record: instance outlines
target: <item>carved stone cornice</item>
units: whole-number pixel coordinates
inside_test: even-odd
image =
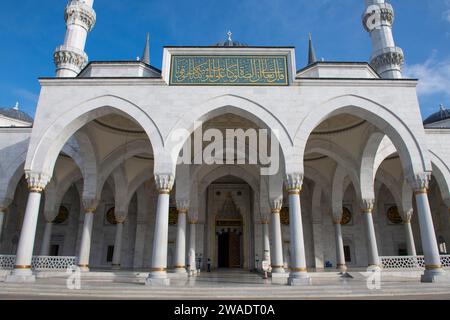
[[[186,214],[188,211],[190,202],[188,201],[190,200],[178,200],[176,201],[178,213],[182,213]]]
[[[391,4],[387,3],[377,3],[379,4],[374,4],[368,7],[362,17],[362,22],[364,27],[367,32],[371,32],[375,29],[381,26],[387,26],[392,27],[394,22],[395,16],[394,10]]]
[[[413,190],[416,194],[419,193],[426,193],[429,186],[429,182],[431,177],[430,173],[424,172],[426,173],[423,173],[417,174],[407,179]]]
[[[50,180],[50,177],[46,175],[41,173],[31,172],[26,172],[26,179],[28,183],[28,187],[30,191],[31,192],[35,192],[40,193],[43,191]]]
[[[65,13],[65,17],[66,25],[68,26],[72,24],[80,25],[81,27],[85,28],[87,32],[91,31],[95,25],[96,21],[96,14],[93,8],[87,5],[83,2],[78,0],[73,0],[66,6]]]
[[[60,69],[64,67],[69,68],[78,73],[86,66],[88,61],[88,57],[86,53],[75,48],[62,45],[62,46],[57,47],[54,53],[54,61],[56,68]]]
[[[372,213],[374,206],[375,200],[373,199],[362,199],[361,202],[361,211],[364,213]]]
[[[159,174],[155,175],[155,184],[156,188],[160,194],[169,194],[173,187],[174,183],[174,176],[170,174]]]
[[[303,174],[299,173],[291,173],[286,175],[285,184],[286,190],[287,190],[289,194],[295,193],[299,194],[301,190],[303,182]]]
[[[398,67],[401,67],[404,63],[404,57],[403,50],[397,47],[392,47],[388,52],[384,52],[377,55],[372,58],[370,64],[375,70],[379,70],[381,68],[385,66],[394,65]]]

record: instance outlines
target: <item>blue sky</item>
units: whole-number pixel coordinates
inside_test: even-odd
[[[151,32],[151,63],[160,69],[162,61],[162,46],[167,45],[209,45],[225,40],[227,31],[231,28],[234,40],[254,45],[296,46],[297,68],[305,65],[307,58],[307,33],[312,32],[318,57],[326,60],[347,61],[367,61],[371,53],[370,38],[361,25],[361,16],[365,6],[365,0],[192,0],[188,1],[174,0],[95,0],[94,7],[97,13],[97,24],[89,35],[86,50],[91,60],[134,60],[142,54],[146,32]],[[33,115],[39,94],[38,76],[54,76],[52,56],[55,47],[63,42],[65,32],[64,11],[66,0],[24,0],[18,1],[4,0],[0,13],[0,107],[10,107],[19,101],[23,110]],[[396,11],[394,34],[397,45],[404,49],[406,61],[404,76],[421,78],[418,91],[424,117],[437,110],[440,102],[450,108],[450,0],[390,0]]]

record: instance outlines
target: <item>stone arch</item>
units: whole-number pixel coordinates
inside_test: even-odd
[[[6,159],[2,161],[1,167],[0,178],[0,200],[8,202],[12,201],[17,186],[20,180],[24,175],[24,165],[27,154],[27,150],[29,142],[29,139],[26,140],[9,147],[3,149],[0,151],[6,155],[14,154],[12,155],[16,155],[10,159]],[[14,148],[14,150],[9,150],[9,148]]]
[[[46,128],[36,127],[33,133],[25,166],[25,171],[40,172],[48,176],[52,176],[53,171],[57,156],[65,143],[72,136],[81,128],[89,122],[97,118],[110,114],[117,114],[127,116],[133,118],[145,130],[150,141],[157,161],[161,158],[161,163],[168,162],[163,157],[164,153],[162,138],[158,128],[154,122],[147,113],[138,106],[129,101],[119,97],[111,95],[107,95],[88,100],[72,108],[61,115]]]
[[[442,199],[446,201],[450,202],[450,169],[443,160],[430,150],[429,152],[432,164],[433,169],[432,173],[436,180],[438,184]]]
[[[171,154],[174,161],[180,152],[183,145],[193,132],[200,126],[200,122],[205,122],[218,116],[229,113],[242,117],[253,122],[261,128],[266,128],[269,132],[274,132],[278,139],[282,152],[283,156],[290,153],[292,148],[292,139],[285,126],[269,109],[258,103],[249,99],[235,95],[226,94],[208,100],[199,105],[194,108],[187,108],[189,111],[181,115],[179,119],[173,126],[169,133],[166,141],[167,149]],[[179,130],[184,130],[186,134],[181,144],[174,138]]]
[[[377,172],[376,178],[380,183],[375,193],[377,195],[376,198],[377,200],[382,185],[386,186],[386,187],[391,194],[398,208],[400,213],[404,211],[402,199],[401,189],[399,184],[394,177],[384,170],[380,169],[379,168],[378,174]]]
[[[421,145],[424,138],[413,132],[411,126],[404,122],[402,118],[392,112],[389,108],[368,99],[355,95],[342,95],[327,101],[316,108],[312,108],[308,115],[304,118],[296,131],[294,142],[294,156],[299,166],[298,170],[302,171],[304,154],[308,139],[315,128],[326,119],[333,116],[346,113],[354,115],[366,120],[374,125],[388,136],[391,140],[399,153],[405,176],[411,176],[431,171],[431,163],[428,158]]]

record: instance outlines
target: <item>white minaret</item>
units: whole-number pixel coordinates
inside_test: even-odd
[[[392,32],[392,26],[394,22],[394,11],[392,5],[383,0],[365,0],[367,8],[362,18],[364,27],[370,34],[372,41],[372,55],[370,63],[375,70],[379,73],[382,78],[391,79],[395,79],[402,78],[401,67],[404,62],[404,57],[402,49],[395,46],[395,44]]]
[[[96,14],[92,7],[94,0],[70,0],[65,10],[65,19],[67,28],[65,37],[64,44],[56,48],[54,55],[54,62],[56,66],[56,77],[76,77],[79,73],[86,65],[88,61],[88,57],[84,50],[88,32],[90,32],[94,26],[96,21]]]

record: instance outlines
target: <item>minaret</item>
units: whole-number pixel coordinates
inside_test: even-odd
[[[309,37],[309,42],[308,59],[308,65],[310,65],[316,62],[317,62],[317,60],[315,50],[313,45],[312,36],[310,32]]]
[[[65,19],[67,28],[65,37],[64,44],[56,48],[54,55],[54,62],[56,66],[56,77],[76,77],[79,73],[86,65],[88,61],[88,57],[84,50],[88,32],[90,32],[94,26],[96,21],[96,15],[93,9],[93,4],[94,0],[70,0],[65,9]]]
[[[404,57],[402,49],[395,46],[395,44],[392,32],[392,26],[394,22],[394,11],[392,5],[383,0],[365,0],[367,8],[362,18],[363,24],[365,28],[370,34],[372,41],[372,55],[370,63],[375,70],[379,73],[382,78],[391,79],[395,79],[402,78],[401,67],[404,62]]]

